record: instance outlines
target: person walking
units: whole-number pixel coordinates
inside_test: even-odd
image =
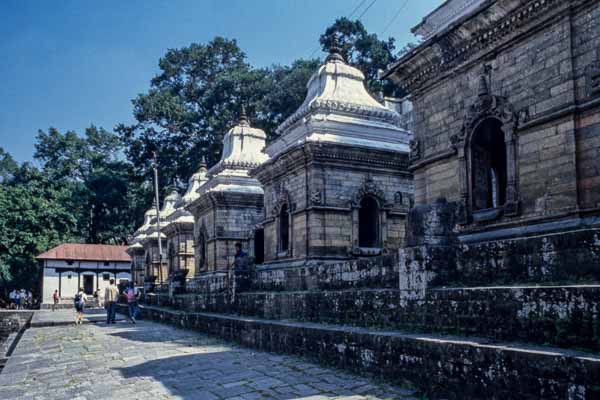
[[[59,302],[59,297],[58,290],[55,290],[53,294],[53,298],[52,311],[56,311],[55,310]]]
[[[9,296],[10,308],[13,309],[16,307],[16,297],[17,297],[15,288],[9,294]]]
[[[107,324],[115,323],[116,313],[116,303],[118,299],[118,290],[114,283],[114,279],[110,279],[108,288],[106,286],[104,297],[104,306],[107,312]]]
[[[16,291],[15,298],[16,305],[16,309],[19,310],[21,309],[21,291]]]
[[[28,309],[32,309],[33,307],[33,296],[31,291],[27,291],[27,299]]]
[[[127,289],[125,293],[127,300],[129,315],[132,323],[135,324],[138,311],[137,298],[133,284],[134,283],[131,283],[129,288]]]
[[[81,287],[80,287],[74,298],[74,305],[77,313],[75,321],[76,324],[81,324],[83,319],[83,312],[85,304],[85,302],[87,299],[85,293]]]

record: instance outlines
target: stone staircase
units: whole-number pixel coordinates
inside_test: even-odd
[[[233,277],[210,289],[179,296],[171,300],[163,296],[148,296],[143,316],[212,334],[261,350],[301,355],[323,363],[403,384],[408,381],[429,398],[552,399],[600,399],[600,319],[599,314],[600,285],[529,285],[517,286],[429,287],[423,297],[408,296],[399,286],[399,261],[397,255],[324,266],[300,267],[279,270],[259,271],[245,283]]]

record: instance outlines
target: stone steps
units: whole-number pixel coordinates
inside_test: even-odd
[[[495,343],[481,338],[408,333],[396,330],[379,330],[370,328],[264,319],[209,313],[193,313],[152,306],[141,306],[142,317],[219,336],[259,350],[299,355],[330,365],[400,383],[411,382],[430,398],[545,399],[600,399],[600,355],[556,348],[525,345],[516,343]]]
[[[430,289],[424,299],[406,299],[398,289],[356,289],[316,291],[251,292],[237,293],[233,299],[226,293],[179,296],[175,300],[180,309],[196,312],[214,312],[270,319],[292,319],[302,321],[401,329],[429,333],[457,334],[463,336],[480,336],[496,340],[514,340],[536,344],[600,351],[600,285],[573,285],[569,286],[514,286]],[[159,298],[155,304],[162,305]]]

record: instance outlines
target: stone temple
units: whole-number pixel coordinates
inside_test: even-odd
[[[408,381],[429,398],[600,399],[600,8],[600,2],[591,0],[447,0],[412,30],[423,40],[380,74],[406,92],[412,103],[387,98],[381,104],[364,89],[364,76],[334,50],[309,80],[304,104],[277,129],[278,138],[267,145],[264,132],[252,129],[244,115],[226,136],[222,160],[208,171],[207,179],[184,208],[193,214],[195,273],[186,275],[186,289],[176,294],[162,289],[145,292],[143,316],[217,335],[257,349],[300,355],[327,364],[397,382]],[[152,218],[137,233],[130,250],[151,248]],[[249,256],[248,269],[237,269],[233,245],[239,241]]]
[[[263,217],[263,189],[255,178],[250,176],[249,171],[269,159],[264,151],[266,136],[264,131],[250,126],[246,115],[243,111],[238,123],[225,134],[223,142],[223,152],[220,161],[207,171],[207,181],[198,187],[195,198],[185,207],[194,215],[196,274],[211,274],[229,269],[233,264],[236,243],[242,243],[245,249],[253,246],[255,229]]]
[[[308,94],[302,105],[276,130],[280,137],[264,149],[271,159],[251,171],[265,189],[264,201],[265,217],[263,222],[265,251],[265,267],[279,266],[294,267],[315,260],[343,260],[355,257],[386,254],[399,248],[404,238],[404,222],[413,194],[411,174],[408,170],[408,160],[410,133],[398,127],[398,114],[380,104],[365,90],[363,73],[344,62],[340,54],[333,52],[309,80],[307,87]]]

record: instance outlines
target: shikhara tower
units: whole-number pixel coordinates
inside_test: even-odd
[[[292,267],[305,264],[311,260],[322,261],[383,254],[400,247],[404,237],[404,219],[412,200],[412,178],[407,169],[408,163],[410,133],[398,127],[398,114],[377,102],[365,89],[363,72],[345,63],[341,55],[335,49],[309,80],[307,96],[300,108],[277,128],[278,138],[264,150],[271,157],[269,161],[254,169],[252,173],[265,188],[265,218],[264,222],[265,260],[264,268],[279,266]]]

